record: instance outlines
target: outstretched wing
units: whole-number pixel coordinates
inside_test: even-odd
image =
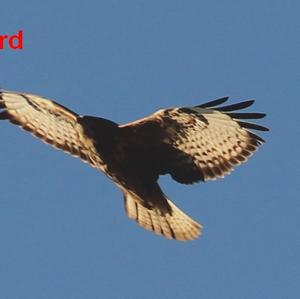
[[[92,166],[96,166],[96,162],[93,154],[95,151],[92,141],[83,133],[83,129],[78,120],[79,116],[70,110],[55,102],[35,95],[5,91],[0,91],[0,119],[6,119],[28,131],[45,142],[57,148],[65,151],[75,156],[79,157],[86,162],[89,162]]]
[[[267,131],[268,129],[262,126],[246,121],[244,119],[257,119],[262,118],[266,115],[262,113],[239,113],[235,111],[246,108],[252,105],[254,101],[251,100],[231,105],[220,107],[228,98],[226,97],[197,106],[160,110],[147,118],[124,125],[123,127],[132,127],[137,131],[144,132],[155,124],[159,124],[160,130],[160,134],[155,133],[156,143],[164,146],[164,151],[165,155],[158,158],[162,160],[157,163],[163,165],[163,169],[161,173],[170,173],[173,178],[178,182],[187,184],[199,181],[211,180],[222,177],[232,171],[234,167],[246,161],[264,140],[249,130],[256,130]]]

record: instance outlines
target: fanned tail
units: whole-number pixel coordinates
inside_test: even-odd
[[[202,226],[187,215],[176,206],[172,201],[168,199],[162,194],[163,199],[155,200],[156,203],[163,203],[162,205],[146,206],[142,200],[137,196],[128,192],[124,196],[125,209],[128,217],[135,220],[142,227],[168,239],[174,239],[184,241],[192,240],[198,238],[201,234]]]

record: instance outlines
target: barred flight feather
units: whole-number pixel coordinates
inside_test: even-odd
[[[222,106],[229,98],[225,97],[192,107],[186,107],[163,109],[147,117],[123,125],[119,125],[109,120],[91,116],[81,116],[56,102],[36,95],[16,92],[0,91],[0,119],[9,121],[15,124],[56,148],[61,149],[79,158],[102,171],[120,188],[124,195],[125,210],[129,218],[134,219],[142,227],[168,239],[174,239],[182,241],[192,240],[200,236],[203,227],[183,212],[169,199],[164,195],[157,182],[159,175],[169,174],[179,183],[190,184],[200,181],[214,180],[228,174],[238,165],[246,161],[265,140],[250,130],[267,131],[267,127],[247,121],[264,118],[264,113],[235,112],[247,108],[253,104],[255,100],[250,100],[229,105]]]

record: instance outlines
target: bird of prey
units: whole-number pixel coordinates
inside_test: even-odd
[[[197,238],[201,233],[202,226],[178,208],[162,191],[157,181],[160,175],[169,174],[176,181],[183,184],[189,184],[221,178],[230,173],[234,167],[246,161],[265,140],[255,134],[251,130],[268,131],[266,127],[244,120],[264,118],[265,114],[261,113],[241,113],[236,111],[246,108],[253,104],[254,100],[249,100],[226,106],[219,106],[228,101],[228,96],[197,106],[171,108],[159,110],[151,115],[126,124],[119,124],[107,119],[91,116],[81,116],[54,101],[32,94],[0,90],[0,119],[9,121],[32,133],[46,143],[80,158],[85,162],[105,173],[122,191],[124,198],[125,209],[129,218],[136,220],[139,225],[169,239],[185,241]]]

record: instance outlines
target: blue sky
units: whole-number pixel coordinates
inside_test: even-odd
[[[300,69],[299,54],[300,46],[299,1],[256,0],[250,1],[116,1],[45,1],[9,1],[1,2],[0,34],[14,34],[21,28],[24,32],[24,51],[0,50],[0,88],[36,93],[54,99],[78,113],[100,116],[122,123],[150,114],[159,108],[199,104],[208,100],[228,95],[233,102],[241,99],[256,98],[252,111],[267,112],[268,117],[261,122],[272,130],[263,136],[267,142],[251,160],[223,180],[190,186],[177,184],[167,176],[159,179],[164,191],[181,207],[204,225],[204,235],[198,240],[186,243],[165,240],[140,228],[125,216],[121,193],[105,176],[76,159],[53,149],[8,123],[1,122],[0,176],[1,180],[0,211],[0,299],[92,298],[298,298],[300,290],[300,258],[299,149]]]

